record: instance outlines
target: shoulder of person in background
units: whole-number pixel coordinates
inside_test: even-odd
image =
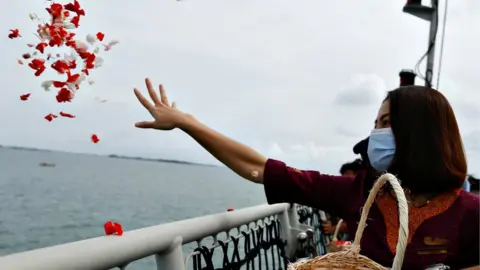
[[[478,194],[479,194],[480,188],[480,179],[475,177],[472,175],[468,175],[467,177],[467,181],[465,182],[468,182],[470,186],[470,192],[472,192]]]

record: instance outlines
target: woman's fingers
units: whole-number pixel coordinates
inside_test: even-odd
[[[151,98],[155,105],[160,105],[161,103],[161,101],[158,96],[149,78],[146,78],[145,81],[145,83],[147,87],[150,98]]]
[[[143,122],[139,122],[135,123],[135,127],[140,128],[154,128],[154,122],[152,121],[141,121]]]
[[[169,103],[166,93],[165,89],[164,89],[163,85],[160,84],[159,86],[159,90],[161,99],[161,102],[166,106],[170,106]]]
[[[141,94],[139,90],[135,88],[134,91],[135,94],[137,98],[144,107],[150,112],[152,112],[154,109],[154,105],[152,104]]]

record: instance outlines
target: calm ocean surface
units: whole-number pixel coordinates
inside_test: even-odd
[[[125,231],[224,211],[228,208],[241,208],[266,203],[262,186],[253,184],[243,180],[225,168],[208,167],[110,158],[99,156],[53,152],[39,152],[0,148],[0,255],[2,255],[104,235],[103,224],[109,220],[117,220],[122,224]],[[154,269],[154,257],[133,263],[128,269]],[[57,167],[40,167],[39,162],[54,162]]]

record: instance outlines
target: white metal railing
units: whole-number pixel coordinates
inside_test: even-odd
[[[103,270],[117,267],[124,269],[131,262],[150,256],[155,255],[158,269],[177,270],[185,270],[185,257],[182,250],[182,245],[201,240],[206,237],[215,236],[219,233],[228,231],[270,217],[277,218],[281,225],[280,233],[282,240],[286,240],[288,244],[285,249],[285,256],[290,257],[294,256],[297,246],[296,238],[299,233],[311,227],[298,223],[296,208],[284,203],[272,205],[261,205],[228,212],[199,217],[125,232],[122,236],[105,236],[54,246],[34,250],[0,257],[0,269],[4,270],[45,270]]]

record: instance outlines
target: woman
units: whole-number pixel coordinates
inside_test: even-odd
[[[479,197],[460,189],[468,171],[458,126],[452,108],[442,94],[432,89],[418,86],[409,86],[390,91],[381,106],[369,139],[368,154],[371,166],[379,173],[386,171],[396,174],[401,181],[410,204],[408,245],[403,269],[423,269],[435,263],[443,263],[455,270],[479,265]],[[286,166],[283,162],[266,158],[252,149],[233,140],[209,128],[191,116],[176,109],[174,104],[170,105],[164,90],[160,85],[160,98],[147,78],[146,83],[152,103],[135,88],[134,92],[138,99],[153,117],[154,121],[135,123],[136,127],[169,130],[179,128],[188,134],[215,157],[240,176],[255,183],[263,184],[268,202],[273,203],[287,202],[303,204],[320,209],[342,218],[349,224],[349,233],[354,235],[363,205],[366,199],[366,191],[371,188],[373,179],[365,179],[365,173],[358,174],[355,178],[325,175],[315,171],[302,171]],[[399,223],[396,199],[386,188],[377,198],[370,212],[369,219],[361,244],[363,254],[385,266],[391,266],[394,257]]]

